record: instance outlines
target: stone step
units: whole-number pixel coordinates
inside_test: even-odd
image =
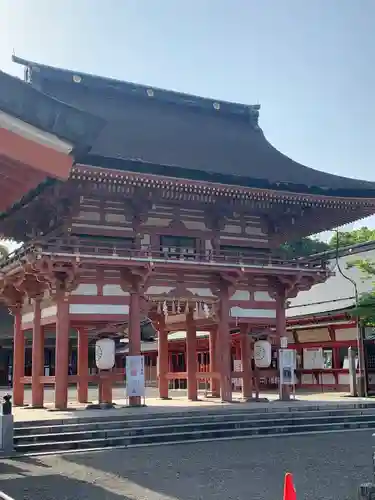
[[[118,424],[106,430],[102,428],[96,429],[86,429],[77,431],[73,431],[64,426],[57,432],[53,432],[41,434],[26,434],[16,435],[14,439],[15,444],[21,443],[46,442],[54,441],[55,442],[79,439],[84,432],[85,439],[94,439],[118,437],[122,436],[126,437],[135,436],[159,435],[167,433],[192,432],[199,430],[232,429],[258,427],[276,427],[284,425],[286,421],[290,425],[309,424],[311,423],[316,424],[347,423],[360,421],[363,422],[375,422],[375,415],[349,415],[345,416],[318,416],[313,418],[300,416],[296,417],[292,416],[288,419],[283,418],[248,420],[229,420],[222,422],[216,422],[194,423],[194,422],[175,424],[173,426],[165,425],[157,425],[137,427],[133,426],[125,429]]]
[[[36,454],[60,451],[100,449],[110,447],[135,447],[162,444],[172,444],[195,441],[223,439],[238,439],[270,436],[334,432],[347,430],[364,429],[375,429],[375,418],[370,421],[359,418],[348,422],[340,421],[331,423],[313,422],[289,423],[284,421],[282,424],[265,426],[260,423],[256,426],[251,426],[223,428],[219,425],[212,429],[206,429],[194,426],[192,430],[182,430],[169,432],[124,436],[125,435],[87,438],[84,433],[80,433],[80,439],[70,439],[73,437],[68,435],[66,441],[54,441],[20,442],[16,444],[16,451],[20,453]]]
[[[282,411],[254,413],[232,412],[217,412],[204,416],[190,415],[177,417],[168,415],[160,415],[155,419],[134,418],[125,422],[111,419],[85,422],[73,423],[69,420],[58,424],[50,421],[48,425],[38,425],[27,428],[23,426],[16,428],[14,442],[16,451],[26,453],[50,452],[63,450],[86,449],[120,446],[136,446],[206,439],[236,439],[240,436],[246,437],[313,432],[329,432],[335,430],[366,428],[375,428],[375,408],[363,408],[358,410],[348,409],[323,409],[319,411],[295,412]]]
[[[41,425],[25,427],[15,427],[14,434],[16,438],[21,438],[26,439],[27,436],[33,436],[38,435],[41,439],[43,434],[53,435],[59,433],[73,434],[79,432],[105,431],[114,428],[120,429],[124,431],[138,427],[145,429],[161,426],[168,429],[176,426],[189,424],[192,425],[202,425],[211,423],[215,425],[222,423],[233,422],[258,422],[259,420],[266,421],[294,420],[300,418],[304,419],[333,417],[334,418],[346,418],[352,416],[364,416],[375,417],[375,409],[366,408],[361,410],[326,410],[314,411],[301,415],[301,412],[293,413],[286,412],[250,413],[234,412],[232,413],[224,412],[203,416],[194,416],[190,415],[183,417],[158,416],[158,418],[143,420],[144,419],[124,420],[115,420],[111,418],[77,423],[68,421],[56,424],[52,420],[49,425]]]
[[[33,422],[32,426],[30,421],[18,422],[15,423],[15,433],[21,434],[32,433],[45,433],[54,432],[54,429],[59,429],[63,425],[73,430],[93,429],[104,426],[106,427],[117,424],[124,426],[124,428],[140,423],[145,426],[157,423],[165,423],[172,425],[189,421],[203,422],[218,421],[226,421],[228,418],[241,420],[245,419],[274,418],[289,418],[291,414],[298,414],[302,411],[304,415],[314,416],[319,415],[375,414],[375,407],[368,406],[359,408],[347,407],[324,407],[319,409],[307,407],[298,406],[286,408],[276,408],[271,406],[266,409],[254,410],[226,410],[222,409],[203,413],[199,412],[145,414],[143,415],[126,414],[122,413],[116,415],[116,411],[109,410],[108,415],[104,412],[99,416],[91,417],[74,418],[61,420],[46,420]]]
[[[137,413],[132,411],[139,409],[126,408],[124,413],[123,409],[111,410],[102,410],[100,416],[82,417],[78,416],[70,419],[53,419],[39,420],[36,422],[38,427],[57,425],[65,424],[70,421],[76,424],[85,423],[96,423],[110,420],[114,422],[117,421],[125,422],[131,420],[135,420],[145,422],[154,420],[157,418],[162,419],[173,418],[212,417],[231,414],[242,415],[259,415],[281,413],[287,415],[298,412],[331,412],[331,411],[344,413],[348,411],[371,410],[375,410],[375,402],[358,402],[319,404],[308,404],[301,402],[293,402],[288,406],[282,407],[276,406],[271,403],[261,407],[254,403],[254,408],[238,408],[242,405],[216,408],[193,409],[186,409],[179,411],[157,412]],[[15,423],[17,429],[30,427],[30,421],[19,421]]]

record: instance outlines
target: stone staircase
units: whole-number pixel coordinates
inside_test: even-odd
[[[124,415],[122,410],[117,410],[121,415],[112,410],[107,416],[104,409],[102,417],[74,418],[61,421],[15,422],[14,443],[16,452],[31,454],[50,453],[73,450],[90,450],[111,447],[134,447],[209,440],[240,439],[269,436],[323,433],[359,429],[375,429],[375,404],[342,404],[334,406],[305,405],[297,402],[291,407],[273,406],[271,403],[268,407],[249,409],[221,408],[217,410],[193,411],[163,414],[148,413],[143,414],[128,412]]]

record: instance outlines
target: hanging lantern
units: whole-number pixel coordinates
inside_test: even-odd
[[[208,306],[205,302],[203,305],[203,311],[205,318],[209,318],[210,315],[210,311]]]
[[[266,340],[259,340],[254,343],[254,358],[255,366],[259,368],[268,368],[271,364],[272,358],[272,354],[271,343]]]
[[[166,319],[168,316],[168,306],[166,301],[164,301],[162,309],[163,311],[163,313]]]
[[[98,340],[95,345],[95,359],[97,368],[101,370],[108,370],[112,369],[115,364],[115,344],[114,340],[108,338],[104,338]]]

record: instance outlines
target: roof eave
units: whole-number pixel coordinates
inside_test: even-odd
[[[66,154],[70,154],[72,151],[74,146],[72,142],[61,139],[55,135],[42,130],[0,110],[0,128],[4,128],[21,136],[32,141],[55,150],[56,151]]]
[[[20,122],[24,122],[23,131],[27,129],[26,125],[33,127],[35,138],[36,134],[35,129],[39,131],[39,138],[42,131],[45,135],[42,140],[46,141],[48,136],[49,143],[65,148],[69,147],[88,152],[105,125],[105,120],[97,116],[64,103],[45,94],[19,79],[0,71],[0,108],[3,122],[6,116],[19,120],[17,127],[21,127]]]

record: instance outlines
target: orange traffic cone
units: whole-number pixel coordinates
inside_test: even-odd
[[[296,491],[294,485],[293,479],[293,475],[290,473],[286,473],[285,476],[284,483],[284,487],[283,500],[297,500]]]

